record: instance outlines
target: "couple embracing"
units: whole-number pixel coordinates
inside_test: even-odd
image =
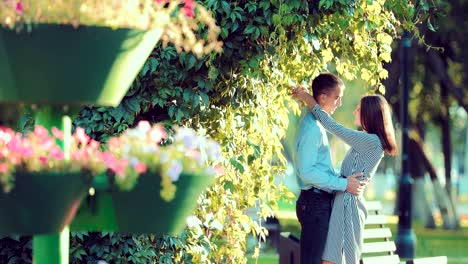
[[[346,128],[332,119],[331,115],[341,105],[344,89],[344,82],[335,75],[328,73],[322,73],[312,81],[312,95],[303,87],[295,87],[292,92],[293,98],[306,104],[307,110],[301,118],[296,137],[294,159],[296,174],[301,191],[296,204],[296,213],[301,226],[300,251],[301,249],[301,264],[358,264],[362,251],[364,223],[367,214],[362,193],[367,184],[374,174],[384,154],[395,155],[397,149],[389,106],[385,98],[379,95],[370,95],[362,97],[354,112],[354,124],[362,128],[362,131]],[[333,168],[326,130],[336,136],[350,147],[341,164],[341,171],[337,174]]]

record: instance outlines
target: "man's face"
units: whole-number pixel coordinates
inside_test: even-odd
[[[320,95],[321,99],[319,103],[323,110],[329,114],[333,114],[336,109],[342,105],[342,99],[344,91],[344,86],[338,86],[327,94],[324,94]]]

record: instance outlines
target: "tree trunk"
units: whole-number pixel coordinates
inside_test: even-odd
[[[434,198],[437,204],[441,214],[443,220],[443,224],[445,229],[455,229],[457,226],[458,219],[456,218],[453,210],[453,206],[450,202],[450,198],[445,188],[443,188],[437,176],[436,171],[425,153],[422,143],[416,138],[409,139],[415,142],[414,146],[415,150],[421,153],[422,161],[430,177],[431,181],[433,185],[434,194]]]
[[[456,86],[454,82],[451,78],[448,73],[448,68],[444,64],[444,62],[442,58],[436,54],[436,51],[432,50],[427,52],[427,56],[429,61],[428,64],[431,66],[432,70],[443,84],[452,92],[452,94],[458,102],[458,104],[462,107],[468,112],[466,101],[464,94],[463,88]]]
[[[452,192],[452,184],[451,173],[452,169],[451,158],[451,144],[450,127],[449,120],[448,97],[448,92],[446,87],[441,81],[441,87],[440,91],[441,97],[440,114],[441,136],[442,146],[444,158],[444,163],[445,179],[446,183],[445,188],[450,195]]]
[[[448,97],[449,96],[448,89],[441,81],[441,88],[440,92],[441,96],[441,102],[440,117],[442,145],[444,158],[445,181],[445,188],[447,192],[448,204],[452,212],[454,218],[450,227],[445,228],[456,229],[460,228],[459,218],[457,213],[456,204],[456,192],[453,191],[452,184],[452,149],[451,145],[450,124],[449,106]]]
[[[426,184],[424,176],[419,178],[415,179],[413,185],[413,219],[421,221],[426,228],[436,229],[435,219],[430,205],[428,200],[426,196],[426,189],[425,191]]]
[[[424,153],[420,151],[417,141],[410,137],[409,144],[409,170],[410,174],[414,180],[413,187],[413,202],[412,200],[413,208],[413,218],[422,221],[426,227],[431,228],[435,228],[435,221],[434,216],[428,201],[425,190],[426,185],[425,180],[426,169],[424,165],[423,159],[424,159],[423,155]],[[419,130],[420,134],[424,130]],[[422,129],[421,125],[419,129]]]

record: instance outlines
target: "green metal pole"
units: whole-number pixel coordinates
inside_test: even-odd
[[[60,233],[55,234],[37,235],[33,237],[33,263],[38,264],[69,264],[69,228],[67,227]]]
[[[410,84],[409,51],[411,44],[411,39],[408,32],[405,32],[402,39],[403,49],[402,80],[403,86],[401,92],[401,109],[400,113],[401,117],[402,141],[402,164],[401,171],[402,174],[399,181],[398,198],[398,211],[399,219],[397,233],[395,237],[395,241],[398,255],[403,258],[410,259],[414,258],[415,253],[416,237],[412,228],[412,188],[413,180],[410,175],[409,170],[409,157],[408,153],[409,141],[409,117],[408,113],[409,95]]]
[[[42,235],[35,235],[33,238],[33,263],[38,264],[69,264],[69,227],[65,227],[62,232]],[[64,151],[65,159],[70,159],[70,153],[71,129],[72,128],[71,119],[69,116],[63,115],[64,111],[53,107],[45,107],[37,111],[35,117],[36,125],[42,125],[50,130],[54,126],[62,130],[64,134],[64,144],[61,146]]]

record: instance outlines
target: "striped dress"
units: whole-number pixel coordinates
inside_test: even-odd
[[[323,257],[324,260],[330,261],[339,264],[343,263],[348,264],[358,264],[362,251],[364,223],[367,216],[367,211],[364,204],[364,198],[345,192],[336,192],[329,224],[329,229]],[[384,152],[381,142],[377,135],[351,129],[344,127],[333,120],[326,112],[321,109],[317,104],[311,111],[320,122],[326,130],[338,137],[351,147],[346,154],[341,166],[341,172],[342,177],[350,176],[355,173],[363,172],[364,174],[361,179],[370,179],[374,174],[383,156]]]

